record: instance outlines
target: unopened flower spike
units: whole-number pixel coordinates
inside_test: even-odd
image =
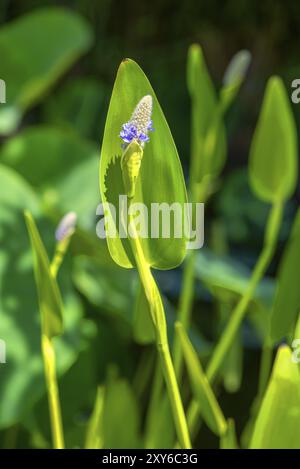
[[[122,147],[124,151],[121,161],[121,165],[125,190],[128,197],[131,198],[135,196],[136,183],[139,173],[141,165],[141,161],[143,156],[143,150],[145,145],[150,139],[148,135],[149,132],[154,130],[153,128],[151,119],[153,103],[151,95],[145,95],[139,102],[134,110],[132,115],[129,121],[123,125],[120,133],[120,137],[123,141]]]
[[[68,238],[74,233],[76,225],[77,219],[77,214],[74,212],[68,212],[60,221],[58,225],[56,230],[55,235],[57,241],[60,242]]]
[[[150,140],[148,133],[154,130],[152,124],[151,116],[152,114],[153,101],[151,95],[145,95],[139,102],[134,110],[132,115],[130,119],[127,123],[123,124],[122,129],[120,133],[120,138],[124,141],[122,148],[124,149],[134,140],[142,146]]]

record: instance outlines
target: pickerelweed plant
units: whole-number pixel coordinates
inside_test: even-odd
[[[186,200],[186,191],[180,163],[172,137],[153,90],[140,68],[132,61],[127,60],[121,64],[113,91],[105,128],[100,165],[100,187],[102,200],[116,203],[120,194],[127,195],[129,209],[136,202],[142,202],[149,206],[155,202],[179,203],[184,204]],[[184,410],[169,348],[164,307],[158,288],[151,271],[151,267],[167,269],[179,265],[185,254],[185,237],[166,239],[162,237],[145,239],[139,235],[135,222],[135,216],[130,214],[128,220],[130,227],[128,240],[117,238],[107,238],[109,249],[114,260],[124,267],[137,267],[143,290],[148,303],[155,334],[157,348],[172,410],[173,417],[178,439],[182,448],[190,448],[191,444]],[[119,135],[123,141],[121,157],[118,139]],[[155,133],[151,139],[149,134],[152,130],[152,119],[155,127]]]
[[[142,447],[151,448],[172,447],[191,448],[202,420],[218,440],[221,448],[259,448],[300,447],[299,433],[300,411],[300,374],[295,355],[289,345],[279,347],[272,369],[272,353],[278,343],[285,339],[291,346],[300,337],[300,290],[298,286],[300,271],[300,211],[296,216],[290,237],[280,262],[274,298],[264,307],[261,363],[257,394],[242,436],[237,442],[234,421],[226,416],[218,401],[219,384],[224,383],[229,361],[236,376],[242,374],[238,363],[230,361],[233,350],[242,362],[242,345],[238,342],[243,318],[259,303],[258,288],[275,253],[285,204],[295,189],[297,178],[297,135],[288,97],[281,78],[271,77],[267,84],[262,107],[250,149],[249,168],[249,182],[254,194],[269,205],[270,212],[266,223],[262,249],[251,273],[242,281],[220,262],[216,272],[210,271],[209,261],[203,268],[201,252],[188,251],[185,233],[177,237],[172,230],[167,238],[159,231],[156,237],[142,236],[140,229],[141,222],[148,222],[150,210],[138,212],[137,207],[142,205],[149,209],[153,203],[184,206],[188,199],[180,161],[170,130],[153,89],[139,66],[131,60],[125,60],[119,67],[110,102],[102,144],[99,175],[101,199],[105,206],[104,221],[115,225],[114,236],[106,235],[107,246],[94,238],[85,244],[89,234],[77,229],[79,254],[88,252],[89,263],[99,249],[106,259],[97,259],[106,277],[113,265],[112,274],[125,290],[125,298],[132,293],[134,302],[126,302],[126,314],[132,312],[130,323],[132,338],[140,345],[155,343],[155,360],[149,360],[151,346],[146,348],[133,380],[133,386],[110,368],[107,380],[98,387],[94,409],[84,427],[86,448],[119,447],[119,433],[124,447]],[[191,99],[191,162],[188,193],[192,203],[207,202],[218,187],[218,181],[226,160],[225,113],[234,99],[244,78],[250,59],[248,51],[242,51],[235,56],[225,74],[219,97],[215,93],[199,46],[193,45],[189,50],[187,71],[188,87]],[[55,350],[56,337],[63,335],[63,306],[56,277],[75,229],[76,213],[68,213],[57,226],[55,251],[51,263],[32,215],[26,211],[25,218],[32,247],[41,321],[41,342],[53,444],[54,448],[64,448],[66,435],[63,431],[58,385]],[[194,290],[200,267],[205,270],[203,282],[209,290],[214,304],[227,312],[215,345],[211,344],[203,360],[207,360],[206,366],[202,366],[191,328]],[[183,278],[174,337],[170,333],[173,325],[168,316],[168,305],[158,287],[154,275],[155,269],[173,269],[184,261]],[[80,277],[86,287],[91,285],[96,297],[101,289],[94,269],[89,278],[86,270]],[[120,270],[114,263],[124,269],[134,269],[134,292],[129,292],[128,273],[119,281],[117,274]],[[144,426],[139,416],[136,401],[144,396]],[[99,296],[108,296],[106,290],[113,281],[111,276]],[[126,198],[126,206],[120,202],[120,195]],[[131,425],[123,425],[127,418]]]

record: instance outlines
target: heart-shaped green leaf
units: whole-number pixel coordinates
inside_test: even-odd
[[[296,186],[298,169],[297,158],[297,140],[295,124],[290,105],[289,100],[282,81],[279,77],[273,77],[269,79],[266,89],[262,107],[250,150],[249,171],[250,182],[253,190],[259,198],[267,202],[272,202],[289,198],[294,191]]]
[[[84,20],[72,12],[59,8],[38,9],[11,22],[0,30],[1,77],[6,83],[6,99],[7,105],[1,105],[0,114],[0,134],[11,133],[17,126],[24,112],[38,101],[41,97],[81,54],[87,50],[91,43],[92,38],[90,29]]]
[[[184,203],[187,202],[185,185],[180,162],[174,142],[169,128],[154,92],[148,80],[141,69],[134,61],[126,59],[119,67],[111,99],[106,122],[102,147],[100,165],[100,188],[102,201],[112,203],[116,209],[117,221],[121,212],[119,208],[119,196],[125,194],[121,168],[121,156],[123,152],[119,136],[122,125],[128,122],[136,106],[144,96],[149,95],[153,98],[153,109],[152,118],[155,131],[151,134],[149,142],[145,144],[141,166],[132,203],[143,203],[149,215],[144,214],[144,219],[148,219],[148,237],[139,237],[146,260],[153,267],[163,269],[173,268],[182,262],[186,248],[186,239],[184,235],[183,224]],[[176,237],[173,232],[172,213],[170,223],[171,229],[169,238],[162,236],[161,231],[157,237],[151,236],[151,209],[154,203],[159,204],[166,204],[171,208],[172,204],[177,203],[182,214],[179,223],[182,228],[181,236]],[[119,237],[120,229],[117,225],[117,237],[107,237],[110,253],[115,262],[123,267],[130,268],[134,263],[128,239]],[[111,208],[108,213],[112,213]]]

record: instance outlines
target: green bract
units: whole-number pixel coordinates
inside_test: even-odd
[[[251,186],[258,197],[267,202],[273,202],[276,200],[285,200],[291,196],[295,189],[297,178],[297,141],[295,125],[288,97],[282,81],[279,77],[271,77],[268,82],[258,123],[254,135],[250,152],[249,173]]]
[[[34,269],[36,282],[37,286],[43,333],[49,338],[62,334],[63,330],[62,307],[62,303],[60,293],[56,281],[51,274],[50,265],[46,251],[42,242],[33,218],[30,212],[26,211],[25,214],[25,218],[31,242],[34,259]]]
[[[117,208],[117,223],[119,218],[119,196],[127,193],[128,186],[124,187],[123,176],[121,166],[121,159],[123,152],[119,136],[122,125],[128,122],[136,106],[144,96],[149,95],[153,98],[153,108],[152,119],[155,130],[151,135],[150,141],[145,144],[139,173],[135,186],[131,204],[142,203],[148,208],[148,228],[150,233],[150,213],[152,203],[162,203],[171,205],[175,203],[180,204],[183,214],[183,204],[187,202],[186,191],[182,170],[175,145],[169,128],[154,92],[149,82],[141,69],[134,61],[127,59],[121,63],[118,71],[109,107],[105,128],[101,153],[100,168],[100,187],[102,202],[109,202]],[[186,251],[184,232],[180,238],[176,238],[171,234],[170,239],[164,238],[160,234],[158,238],[140,238],[141,245],[147,262],[153,267],[161,269],[173,268],[182,262]],[[121,266],[127,268],[133,267],[134,263],[130,245],[127,239],[121,239],[118,231],[117,236],[107,238],[110,253],[115,262]]]

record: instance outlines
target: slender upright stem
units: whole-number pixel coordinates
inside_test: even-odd
[[[44,334],[42,334],[42,349],[46,382],[47,386],[48,400],[50,417],[52,436],[54,449],[64,449],[64,438],[60,404],[58,387],[56,373],[56,364],[54,348],[51,340]]]
[[[246,313],[250,302],[257,286],[264,274],[274,254],[276,247],[279,231],[281,224],[283,212],[283,205],[281,201],[278,201],[273,204],[266,227],[264,246],[252,274],[247,288],[244,294],[239,301],[232,313],[229,321],[217,345],[209,362],[206,372],[208,380],[213,383],[220,369],[239,328]],[[188,417],[189,429],[193,435],[199,418],[199,408],[196,402],[193,400],[188,410]]]
[[[160,294],[149,265],[145,258],[139,238],[135,228],[135,223],[133,218],[130,219],[132,237],[130,238],[137,267],[140,277],[150,308],[151,314],[155,329],[156,335],[156,343],[159,354],[161,366],[166,384],[172,410],[177,436],[181,446],[186,449],[191,448],[191,445],[188,428],[184,410],[174,369],[168,343],[166,321],[164,309]]]
[[[178,320],[186,330],[190,327],[192,309],[194,298],[195,278],[196,250],[192,250],[188,253],[183,270],[183,281],[179,300],[178,311]],[[177,334],[174,338],[173,349],[174,365],[178,381],[180,382],[182,373],[183,361],[183,357],[182,348]],[[204,203],[206,200],[208,191],[205,182],[202,185],[194,181],[191,185],[191,199],[193,203],[200,200]]]
[[[42,332],[42,341],[41,341],[45,375],[47,387],[48,401],[51,426],[53,445],[55,449],[64,449],[64,439],[60,400],[56,372],[56,363],[55,352],[52,340],[47,335]],[[50,268],[53,279],[57,276],[58,271],[69,243],[69,238],[56,244],[56,250]]]
[[[183,284],[179,301],[178,312],[179,310],[178,319],[186,330],[189,328],[191,316],[191,313],[194,295],[194,280],[195,258],[195,251],[193,250],[189,253],[185,263],[183,273]],[[174,365],[176,373],[179,381],[181,379],[183,359],[182,349],[177,335],[175,335],[174,340],[173,349]]]
[[[51,264],[50,269],[51,267],[51,273],[54,278],[56,277],[59,269],[69,246],[71,237],[69,236],[68,236],[56,244],[55,252]]]

